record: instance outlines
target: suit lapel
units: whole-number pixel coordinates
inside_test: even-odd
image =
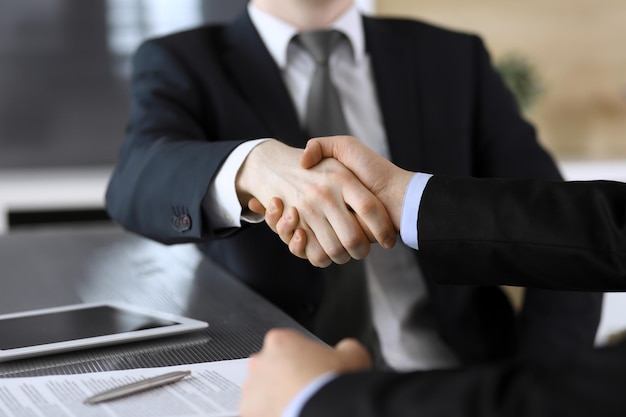
[[[409,40],[391,33],[388,26],[379,20],[364,17],[364,25],[366,41],[366,47],[371,60],[378,97],[391,154],[392,161],[404,169],[419,170],[424,153],[421,148],[418,118],[420,114],[419,101],[418,69],[414,59],[415,53],[415,45],[409,44]]]
[[[244,96],[262,120],[271,135],[291,145],[301,147],[305,145],[306,138],[300,126],[296,112],[277,65],[269,53],[253,25],[247,12],[243,12],[226,30],[226,48],[225,61],[241,89],[240,93]]]

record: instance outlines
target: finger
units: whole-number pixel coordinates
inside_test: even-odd
[[[305,258],[309,260],[312,265],[321,268],[325,268],[331,265],[335,261],[330,257],[326,251],[319,242],[316,237],[314,233],[308,231],[306,234],[306,239],[307,243],[305,249]],[[340,260],[341,263],[345,263],[347,261]],[[349,259],[349,256],[346,258]]]
[[[326,159],[319,167],[319,171],[325,172],[331,186],[308,191],[312,203],[299,207],[302,228],[307,232],[307,257],[314,264],[321,263],[322,258],[329,257],[335,264],[342,264],[348,262],[351,258],[361,259],[369,253],[370,243],[358,223],[353,213],[346,204],[343,188],[357,188],[364,192],[370,193],[359,181],[336,160]],[[325,255],[317,251],[317,246],[310,245],[312,238],[316,240],[324,251]]]
[[[326,205],[327,211],[324,216],[317,216],[311,217],[308,223],[304,224],[304,228],[307,233],[307,244],[306,251],[307,257],[312,264],[324,267],[329,265],[327,259],[338,264],[343,264],[349,261],[352,256],[350,252],[342,242],[342,239],[350,244],[354,244],[357,240],[351,237],[363,232],[359,230],[354,230],[356,222],[349,210],[345,207],[345,203],[342,201],[337,203],[337,206],[330,205]],[[311,244],[314,242],[320,243],[318,245]],[[354,247],[349,249],[354,251]],[[364,236],[363,241],[367,240]]]
[[[346,165],[349,165],[349,161],[345,159],[351,154],[345,151],[346,148],[352,146],[352,142],[357,141],[357,139],[350,136],[331,136],[333,137],[314,138],[309,140],[307,143],[303,153],[300,158],[300,166],[305,169],[311,168],[321,161],[324,158],[334,158],[341,161]]]
[[[357,222],[370,243],[376,241],[385,248],[390,248],[395,245],[397,238],[397,232],[383,204],[371,192],[367,193],[361,188],[355,188],[359,191],[351,196],[355,199],[351,206],[357,215]],[[348,164],[351,153],[346,150],[357,139],[347,136],[336,136],[334,137],[315,138],[308,141],[300,161],[302,168],[309,168],[320,162],[324,158],[334,158]],[[356,236],[344,230],[338,233],[342,242],[352,257],[356,259],[361,259],[368,254],[369,248],[365,251],[365,245],[356,244],[353,248],[352,238],[359,242],[360,236]],[[333,226],[337,223],[333,222]]]
[[[356,220],[347,207],[339,190],[326,190],[317,195],[312,197],[313,205],[309,204],[305,207],[298,209],[298,213],[302,210],[310,215],[301,218],[298,227],[306,232],[306,257],[313,265],[323,267],[327,266],[332,262],[339,264],[343,264],[349,261],[351,256],[342,243],[338,234],[355,233],[351,228],[356,228]]]
[[[355,214],[356,219],[364,233],[370,243],[374,243],[378,241],[376,239],[375,237],[371,231],[370,231],[368,226],[364,223],[362,219]]]
[[[267,331],[264,337],[264,349],[267,349],[273,352],[274,351],[283,349],[287,346],[292,345],[296,341],[304,337],[301,333],[293,329],[280,327],[271,328],[271,329]]]
[[[291,253],[300,258],[309,260],[308,256],[311,257],[310,261],[314,266],[323,267],[329,266],[332,261],[325,253],[321,247],[314,234],[310,231],[311,239],[307,239],[307,233],[302,229],[296,229],[300,220],[297,209],[291,207],[284,211],[282,200],[274,197],[270,202],[266,216],[266,222],[274,232],[278,234],[282,241],[288,245]],[[283,215],[278,217],[281,213]],[[307,257],[307,250],[309,254]]]
[[[385,207],[379,199],[366,188],[362,186],[344,187],[344,200],[354,211],[357,221],[360,226],[359,230],[367,230],[382,247],[389,249],[395,245],[397,237],[397,233],[393,223]]]
[[[300,221],[298,212],[295,207],[291,207],[286,210],[275,225],[275,229],[273,229],[279,236],[284,243],[289,244],[298,225]]]
[[[266,215],[266,221],[270,224],[272,228],[279,236],[283,242],[289,245],[290,252],[296,256],[303,259],[308,259],[314,266],[323,267],[329,266],[332,262],[343,263],[347,262],[350,258],[349,254],[341,246],[335,254],[335,259],[333,260],[319,242],[315,234],[307,224],[300,224],[298,209],[291,207],[283,211],[283,214],[276,223],[272,217],[276,214]],[[327,222],[321,219],[316,219],[324,228],[329,237],[325,237],[327,247],[340,245],[334,231],[330,230]],[[277,210],[282,209],[282,202],[276,198]],[[295,241],[293,235],[298,232]],[[272,211],[271,207],[268,211]]]
[[[311,168],[321,161],[324,157],[323,153],[323,149],[318,139],[312,139],[307,142],[304,152],[300,158],[300,166],[305,169]]]
[[[303,259],[307,259],[306,255],[306,251],[307,239],[306,232],[302,229],[296,229],[294,232],[292,237],[288,244],[290,252],[296,256]]]
[[[327,253],[335,263],[344,263],[350,260],[350,258],[357,259],[364,259],[369,253],[371,244],[369,239],[363,230],[353,212],[348,208],[344,206],[343,208],[329,212],[327,215],[329,224],[339,243],[336,247],[332,247],[324,246],[324,241],[320,238],[318,238]],[[334,253],[328,252],[334,250]]]
[[[342,363],[346,365],[346,370],[361,370],[371,368],[373,363],[371,355],[361,343],[355,339],[349,338],[341,340],[335,347],[337,353],[343,358]]]
[[[265,214],[266,211],[265,207],[261,204],[259,200],[253,197],[249,200],[248,204],[248,208],[253,212],[259,214]]]
[[[277,224],[280,220],[283,214],[284,207],[281,199],[276,197],[271,199],[266,212],[265,213],[265,221],[272,230],[273,231],[278,234]]]
[[[326,254],[312,231],[308,231],[312,238],[307,238],[307,231],[298,227],[300,222],[299,213],[295,207],[291,207],[284,211],[282,217],[276,222],[274,231],[277,233],[283,242],[289,245],[290,252],[296,256],[303,259],[309,259],[314,266],[323,267],[329,266],[332,261]]]
[[[300,258],[309,260],[312,265],[317,267],[324,268],[330,266],[333,262],[331,258],[327,255],[315,237],[315,235],[311,233],[311,237],[309,238],[306,232],[302,229],[296,229],[292,238],[288,245],[291,253]]]
[[[325,214],[331,227],[345,250],[353,259],[364,259],[369,253],[372,239],[378,242],[385,248],[394,247],[396,239],[396,230],[382,202],[355,178],[343,178],[340,199],[344,202],[324,205],[327,207]],[[321,229],[312,223],[311,229],[315,231],[317,237],[324,249],[334,262],[338,263],[326,244],[327,236],[318,234]],[[349,210],[346,204],[353,210]]]

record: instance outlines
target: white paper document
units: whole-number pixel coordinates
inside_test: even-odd
[[[151,368],[81,374],[32,377],[0,378],[0,417],[230,417],[237,416],[240,397],[240,389],[247,375],[247,359],[240,359],[169,367]],[[191,370],[191,375],[178,382],[107,402],[91,405],[83,404],[85,399],[97,393],[126,384],[177,370]]]

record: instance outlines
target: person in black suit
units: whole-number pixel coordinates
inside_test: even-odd
[[[461,176],[561,179],[553,159],[538,143],[534,129],[520,117],[514,99],[493,69],[482,41],[476,36],[454,32],[416,21],[360,17],[351,0],[251,0],[248,9],[230,24],[207,26],[145,42],[138,50],[133,61],[131,114],[127,135],[105,197],[110,217],[129,230],[167,244],[194,242],[209,257],[331,344],[355,330],[352,326],[326,337],[324,317],[337,324],[345,315],[328,313],[330,291],[324,292],[325,271],[291,255],[277,237],[245,208],[251,196],[267,206],[271,197],[280,195],[287,204],[303,199],[315,211],[335,210],[336,204],[321,204],[319,192],[332,194],[335,201],[349,191],[353,208],[362,213],[357,203],[369,192],[338,162],[328,169],[301,170],[297,160],[309,136],[302,127],[303,75],[299,71],[308,61],[288,39],[291,34],[333,26],[344,29],[350,41],[336,50],[338,83],[350,131],[405,169]],[[467,287],[439,285],[424,272],[423,283],[428,302],[419,305],[435,342],[434,353],[449,352],[444,365],[480,363],[520,352],[551,356],[591,347],[600,316],[601,295],[528,290],[519,317],[499,287]],[[335,261],[344,262],[351,256],[361,259],[369,250],[369,241],[361,231],[340,244],[350,251],[338,250]],[[395,239],[392,226],[372,228],[388,247]],[[356,217],[344,206],[337,214],[338,224],[355,224]],[[339,292],[360,319],[363,313],[351,304],[364,297]],[[417,271],[419,264],[410,250],[404,257]],[[403,323],[412,325],[409,304]],[[342,184],[334,180],[339,174]]]
[[[626,290],[626,184],[612,181],[564,182],[425,176],[398,168],[353,138],[334,137],[311,140],[302,159],[304,167],[314,165],[323,157],[334,157],[346,164],[385,205],[396,228],[417,227],[419,242],[404,242],[416,249],[429,276],[444,284],[487,285],[499,284],[536,286],[541,288],[604,291]],[[241,417],[287,417],[363,415],[384,417],[460,415],[487,416],[623,416],[626,412],[626,401],[619,391],[626,381],[626,343],[560,358],[524,358],[453,370],[404,373],[370,370],[371,361],[366,350],[355,340],[342,340],[334,350],[286,328],[268,332],[262,351],[251,358],[241,404]],[[273,200],[265,219],[298,256],[306,256],[306,246],[318,243],[300,217],[296,207],[284,207],[280,200]],[[413,212],[418,212],[417,222],[402,223]]]

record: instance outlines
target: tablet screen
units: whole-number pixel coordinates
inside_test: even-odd
[[[140,307],[117,303],[96,303],[58,307],[10,314],[0,315],[0,361],[38,355],[145,339],[188,332],[204,328],[209,325],[205,322],[165,313],[150,311]]]
[[[176,322],[162,319],[126,310],[122,310],[108,306],[97,306],[86,309],[79,309],[36,315],[17,317],[0,320],[0,334],[11,337],[3,337],[0,341],[0,349],[4,350],[94,337],[174,325]]]

